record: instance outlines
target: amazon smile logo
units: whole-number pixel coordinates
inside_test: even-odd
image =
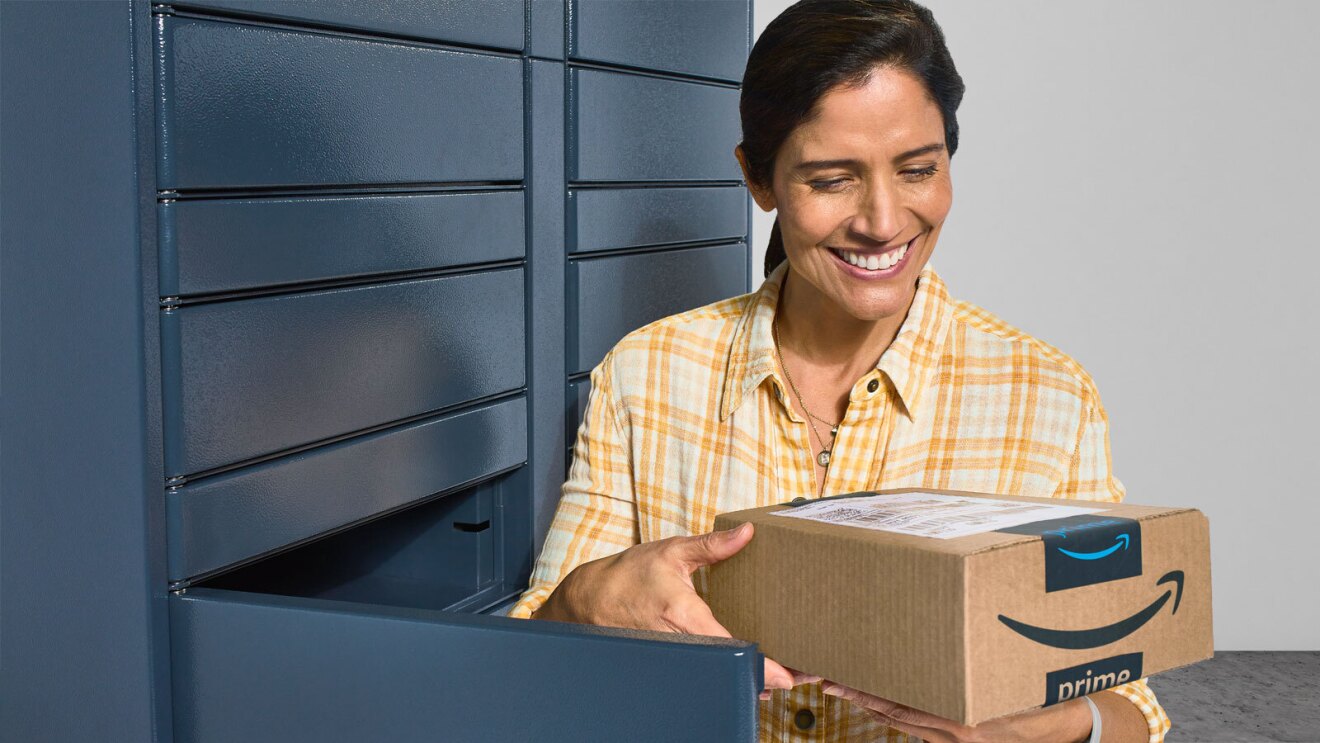
[[[999,531],[1040,537],[1043,544],[1045,588],[1048,593],[1142,575],[1141,524],[1133,519],[1114,516],[1077,515],[1069,517],[1004,528]]]
[[[1094,552],[1084,553],[1071,551],[1062,547],[1057,547],[1058,551],[1074,559],[1085,560],[1095,560],[1102,559],[1115,552],[1120,548],[1127,549],[1130,542],[1130,536],[1126,533],[1121,533],[1116,537],[1114,545],[1106,549]]]
[[[1013,619],[1002,614],[998,615],[999,621],[1020,635],[1040,644],[1063,649],[1090,649],[1110,644],[1130,635],[1149,621],[1173,598],[1172,614],[1176,614],[1179,607],[1184,584],[1184,573],[1180,569],[1166,573],[1157,582],[1157,587],[1167,583],[1175,584],[1147,606],[1126,618],[1105,626],[1079,630],[1064,630],[1035,626]]]

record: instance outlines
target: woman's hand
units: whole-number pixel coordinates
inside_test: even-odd
[[[690,575],[698,568],[721,561],[735,554],[751,541],[753,525],[746,523],[737,528],[689,537],[674,537],[635,545],[619,553],[580,565],[565,577],[533,618],[608,626],[725,637],[732,637],[716,620],[708,607],[696,592]],[[797,683],[807,683],[820,678],[795,674],[767,657],[764,672],[765,687],[789,689]]]
[[[1086,741],[1090,735],[1092,720],[1089,708],[1082,699],[1069,700],[1060,704],[994,719],[975,726],[969,726],[827,681],[822,684],[823,693],[849,700],[884,724],[930,743],[1077,743]]]

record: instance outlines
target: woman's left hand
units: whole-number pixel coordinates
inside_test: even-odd
[[[932,743],[1079,743],[1088,740],[1092,723],[1090,710],[1083,700],[1077,699],[1051,706],[994,719],[975,726],[969,726],[825,680],[821,685],[824,693],[845,699],[865,709],[869,714],[890,727]]]

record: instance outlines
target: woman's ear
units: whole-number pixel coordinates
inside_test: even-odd
[[[740,144],[733,149],[735,156],[739,163],[743,173],[744,179],[754,200],[763,211],[768,212],[775,210],[776,205],[773,193],[769,188],[765,188],[754,182],[750,175],[745,155]]]

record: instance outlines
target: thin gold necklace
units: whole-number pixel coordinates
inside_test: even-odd
[[[819,442],[822,448],[816,457],[817,463],[822,467],[828,468],[831,460],[833,443],[838,431],[839,423],[833,423],[812,414],[807,408],[803,399],[792,378],[784,359],[779,342],[776,323],[772,323],[772,336],[781,367],[794,394],[797,398],[803,410],[807,414],[809,426]],[[828,447],[817,429],[812,419],[817,420],[830,426],[831,442]]]

